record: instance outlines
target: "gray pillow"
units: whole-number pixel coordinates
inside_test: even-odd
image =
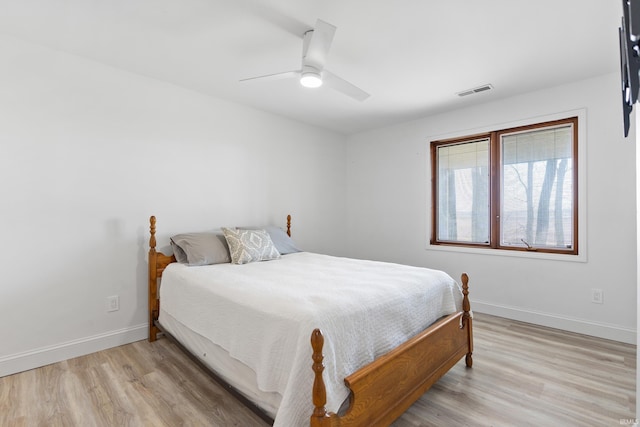
[[[172,240],[170,240],[171,248],[172,246],[173,253],[177,261],[177,262],[185,264],[189,263],[188,262],[187,256],[183,249]]]
[[[171,244],[177,261],[183,263],[193,266],[227,263],[232,262],[226,240],[222,234],[213,232],[200,232],[198,233],[187,233],[176,235],[171,238]]]
[[[280,254],[274,245],[268,233],[264,230],[236,229],[222,228],[223,233],[227,241],[230,251],[231,259],[234,264],[244,264],[257,261],[266,261],[280,258]]]
[[[274,245],[280,254],[283,255],[289,254],[291,253],[302,252],[295,244],[293,240],[288,236],[284,230],[276,226],[267,226],[263,227],[239,227],[239,229],[257,230],[261,229],[266,231],[269,235]]]

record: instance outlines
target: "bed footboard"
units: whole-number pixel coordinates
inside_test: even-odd
[[[322,375],[324,368],[322,350],[324,339],[319,329],[314,330],[311,337],[315,377],[313,391],[314,412],[310,420],[311,427],[357,427],[388,426],[396,419],[464,356],[467,367],[472,367],[473,340],[472,335],[472,321],[468,296],[468,278],[466,274],[462,275],[463,290],[463,311],[447,316],[413,338],[346,378],[345,383],[351,391],[349,407],[343,416],[326,412],[326,390]]]

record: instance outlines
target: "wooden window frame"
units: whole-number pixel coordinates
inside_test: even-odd
[[[571,255],[578,255],[579,241],[579,190],[578,171],[580,166],[578,152],[578,116],[567,118],[475,134],[461,137],[430,141],[431,188],[431,229],[430,244],[435,245],[504,250],[508,251],[531,252]],[[573,218],[572,247],[566,250],[558,248],[503,246],[500,241],[501,229],[501,189],[502,175],[501,152],[502,146],[500,138],[504,135],[560,126],[568,124],[572,125],[572,155],[573,205],[572,214]],[[489,243],[478,243],[437,240],[438,196],[438,169],[437,148],[441,146],[468,143],[483,139],[489,139],[489,201],[490,205],[489,214]]]

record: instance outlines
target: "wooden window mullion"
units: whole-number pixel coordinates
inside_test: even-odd
[[[491,205],[490,209],[491,215],[490,227],[491,225],[490,233],[491,239],[490,244],[491,248],[496,248],[499,246],[500,232],[500,176],[500,160],[499,139],[496,132],[491,132],[490,137],[490,201]]]

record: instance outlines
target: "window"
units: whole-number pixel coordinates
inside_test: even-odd
[[[578,118],[567,119],[448,140],[431,141],[432,190],[432,228],[431,245],[457,245],[511,250],[577,254],[577,221],[578,217],[577,182],[577,130]]]

